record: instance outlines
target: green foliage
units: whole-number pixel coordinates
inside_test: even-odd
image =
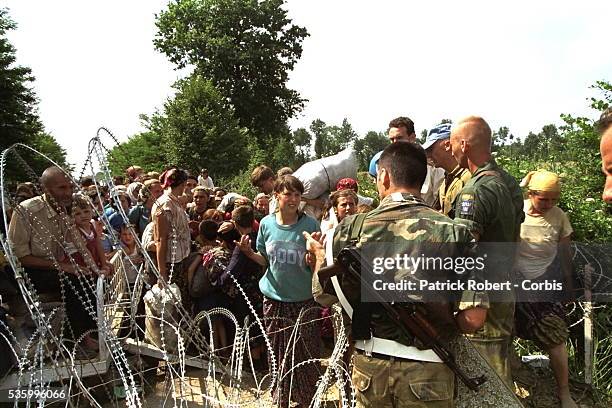
[[[314,145],[315,160],[324,157],[327,151],[327,147],[329,144],[329,137],[327,125],[321,119],[315,119],[311,124],[310,129],[315,138]]]
[[[8,15],[7,10],[0,8],[0,152],[15,143],[27,144],[45,154],[62,166],[66,166],[66,152],[58,144],[53,136],[44,132],[44,127],[37,114],[37,107],[38,101],[31,85],[34,79],[29,68],[16,65],[15,49],[6,37],[7,31],[15,29],[16,25]],[[46,160],[37,155],[33,155],[23,150],[18,152],[38,175],[50,164]],[[14,180],[23,179],[23,171],[18,164],[10,160],[7,167],[7,175],[9,179]]]
[[[344,118],[341,126],[330,126],[329,131],[330,137],[328,150],[332,155],[337,153],[343,150],[349,146],[357,137],[357,133],[353,130],[352,126],[348,121],[348,119]]]
[[[302,42],[308,34],[305,28],[293,24],[283,7],[284,0],[175,0],[169,4],[167,9],[158,15],[156,23],[158,30],[154,43],[156,48],[163,53],[181,69],[191,64],[201,76],[210,80],[231,103],[241,126],[249,129],[262,145],[267,142],[270,135],[278,135],[289,118],[302,109],[305,101],[296,91],[287,88],[288,75],[302,54]]]
[[[517,141],[498,147],[498,161],[518,179],[524,177],[528,171],[544,168],[559,173],[563,184],[559,207],[567,212],[574,228],[574,240],[586,242],[609,242],[612,238],[612,227],[609,221],[609,208],[600,200],[604,178],[601,173],[601,158],[599,152],[599,137],[594,120],[565,114],[560,116],[564,123],[561,127],[547,125],[538,133],[530,132],[523,142]],[[589,99],[591,107],[598,110],[607,108],[612,100],[612,87],[608,82],[599,81],[592,87],[599,91],[600,95]]]
[[[358,136],[346,118],[344,118],[341,126],[329,125],[319,119],[314,120],[311,124],[310,129],[314,135],[315,139],[314,148],[316,159],[333,155],[348,147],[352,142],[356,140]]]
[[[166,102],[164,112],[153,115],[150,121],[150,130],[160,135],[167,162],[195,172],[206,166],[216,178],[231,177],[245,168],[248,162],[248,153],[246,149],[248,139],[246,130],[240,128],[231,108],[226,100],[211,82],[198,75],[193,75],[188,78],[177,82],[174,87],[178,90],[174,99]]]
[[[29,142],[30,146],[49,157],[51,159],[62,166],[70,168],[66,163],[66,150],[58,144],[55,138],[50,134],[43,132],[39,132],[32,137]],[[50,165],[44,158],[41,164],[36,161],[41,161],[39,158],[35,158],[35,165],[38,164],[45,168],[39,168],[40,172]]]
[[[355,140],[354,146],[357,156],[359,164],[358,169],[367,171],[369,167],[369,162],[374,155],[385,148],[389,143],[387,136],[381,132],[370,131],[362,138]]]
[[[305,163],[310,160],[310,148],[312,136],[307,129],[303,128],[299,128],[293,132],[293,140],[296,150],[296,158],[300,165]]]
[[[374,199],[374,207],[378,206],[379,198],[378,191],[375,183],[375,179],[370,176],[368,172],[359,172],[357,176],[357,180],[359,187],[359,194],[363,196],[369,197]]]
[[[148,131],[131,136],[127,142],[122,143],[111,150],[107,158],[113,175],[123,175],[126,169],[132,165],[136,165],[141,167],[147,171],[155,171],[160,172],[169,165],[164,154],[163,143],[161,135],[153,131]]]
[[[3,149],[14,143],[21,142],[26,142],[35,134],[42,131],[43,127],[36,112],[37,100],[30,84],[34,79],[29,68],[16,65],[15,49],[6,37],[7,31],[15,29],[16,25],[9,17],[6,10],[0,8],[0,77],[1,81],[0,104],[0,129],[1,133],[0,142]]]

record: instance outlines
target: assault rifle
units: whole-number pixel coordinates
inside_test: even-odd
[[[387,311],[390,318],[405,335],[418,339],[424,347],[432,350],[456,375],[469,389],[475,391],[488,380],[484,375],[473,378],[468,377],[457,364],[454,355],[442,341],[439,334],[422,313],[416,307],[409,309],[405,308],[393,307],[373,288],[361,274],[361,270],[372,271],[372,266],[369,261],[363,258],[358,250],[353,246],[343,248],[336,258],[334,264],[320,269],[318,278],[323,279],[346,272],[360,281],[362,288],[366,290],[369,295]]]

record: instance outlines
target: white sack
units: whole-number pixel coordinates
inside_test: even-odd
[[[292,174],[304,184],[304,190],[303,197],[310,199],[314,199],[321,196],[324,192],[334,191],[338,181],[343,178],[350,178],[357,179],[357,167],[358,165],[355,152],[351,146],[335,155],[319,159],[306,163]]]
[[[224,214],[227,210],[227,208],[234,204],[235,200],[239,198],[243,198],[243,196],[237,193],[230,192],[224,196],[217,208],[217,210],[223,212]]]
[[[145,323],[145,341],[161,349],[162,348],[161,331],[161,326],[162,308],[164,311],[163,315],[164,323],[164,342],[166,352],[173,353],[177,350],[178,338],[175,328],[179,327],[179,320],[176,305],[181,303],[181,295],[179,287],[174,283],[161,290],[156,283],[145,295],[144,298],[146,318]]]

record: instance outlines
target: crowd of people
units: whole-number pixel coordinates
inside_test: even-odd
[[[498,166],[491,153],[491,130],[485,119],[471,115],[454,125],[441,124],[430,130],[423,146],[417,144],[413,121],[403,116],[389,122],[389,146],[373,157],[368,171],[376,183],[380,204],[374,209],[372,200],[358,195],[359,185],[354,178],[341,178],[327,197],[304,199],[304,183],[287,167],[275,172],[265,164],[252,169],[251,182],[260,192],[252,198],[214,186],[207,168],[196,174],[173,166],[160,174],[132,166],[113,180],[112,187],[96,184],[91,177],[84,177],[76,187],[62,169],[52,166],[43,172],[39,185],[24,182],[17,187],[15,205],[11,208],[8,240],[34,288],[41,293],[60,293],[66,277],[66,313],[76,340],[84,334],[84,347],[95,354],[99,346],[90,332],[97,326],[82,299],[94,302],[91,281],[96,275],[113,275],[110,259],[119,252],[130,266],[126,277],[132,286],[145,263],[137,243],[150,254],[159,274],[150,269],[146,279],[160,285],[176,283],[180,289],[182,307],[193,315],[220,307],[229,309],[240,322],[261,320],[270,344],[268,353],[262,340],[252,341],[251,352],[258,366],[276,369],[277,380],[273,385],[273,399],[278,406],[287,407],[292,401],[308,407],[323,371],[315,359],[322,358],[321,330],[329,316],[341,314],[350,345],[343,359],[351,371],[358,406],[453,407],[454,371],[419,347],[418,341],[399,330],[383,309],[374,304],[364,308],[358,279],[345,275],[334,278],[318,276],[322,266],[330,265],[344,247],[376,245],[375,254],[385,257],[416,253],[433,244],[445,243],[443,253],[459,257],[469,242],[517,244],[492,252],[484,272],[499,279],[562,280],[568,293],[573,292],[569,248],[572,230],[569,218],[556,204],[562,187],[558,176],[550,171],[534,169],[520,183]],[[440,333],[465,333],[503,380],[512,383],[509,360],[513,336],[534,340],[550,357],[563,408],[577,407],[569,393],[566,342],[569,334],[561,302],[515,300],[512,293],[490,299],[487,291],[462,291],[456,301],[423,304],[423,309]],[[602,117],[602,155],[607,179],[603,199],[612,202],[612,120],[609,112]],[[214,346],[222,353],[232,344],[233,328],[225,318],[213,318]],[[394,307],[410,309],[416,301],[406,292],[404,301]],[[318,219],[302,212],[305,203],[320,210]],[[413,275],[427,279],[427,271],[418,270]],[[399,279],[405,270],[387,271]],[[299,377],[299,386],[290,378]]]

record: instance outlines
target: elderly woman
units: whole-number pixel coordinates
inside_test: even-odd
[[[154,239],[156,243],[156,256],[161,281],[176,283],[181,291],[182,303],[187,312],[191,312],[191,299],[189,295],[187,279],[185,275],[187,265],[183,265],[190,252],[191,238],[187,215],[178,199],[183,193],[188,175],[183,169],[171,168],[163,173],[159,178],[165,193],[153,204],[151,212],[154,225]]]
[[[535,282],[555,279],[565,283],[566,292],[571,291],[571,264],[569,246],[573,230],[568,217],[565,212],[556,206],[560,193],[559,177],[554,173],[545,170],[531,171],[520,185],[528,188],[527,198],[524,202],[525,220],[521,226],[521,239],[517,256],[516,268],[519,279]],[[565,344],[569,334],[567,325],[564,319],[565,313],[561,303],[543,302],[530,298],[523,302],[517,303],[515,320],[517,335],[522,338],[532,340],[550,355],[551,366],[558,386],[558,393],[562,408],[573,408],[577,407],[570,394],[568,384],[568,357]]]
[[[313,358],[318,358],[320,354],[320,342],[318,318],[318,310],[312,297],[311,284],[312,274],[305,260],[305,242],[302,232],[312,233],[320,229],[316,220],[298,211],[304,188],[302,182],[293,176],[287,175],[276,180],[273,191],[278,203],[278,211],[265,217],[261,221],[255,252],[251,246],[249,235],[243,235],[239,243],[240,249],[251,259],[267,269],[258,286],[264,296],[263,305],[264,322],[266,333],[269,337],[278,372],[277,381],[273,387],[274,406],[287,407],[291,399],[305,407],[309,406],[316,390],[316,383],[319,378],[318,364],[307,364],[288,374],[289,370],[301,362]],[[292,343],[296,338],[291,329],[299,317],[302,319],[297,334],[297,342],[294,349]],[[299,378],[300,387],[291,387],[293,375]]]

